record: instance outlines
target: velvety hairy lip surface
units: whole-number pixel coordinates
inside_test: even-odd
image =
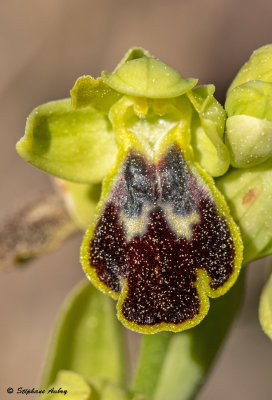
[[[124,161],[118,177],[100,215],[89,244],[89,264],[96,274],[96,278],[114,298],[118,298],[119,318],[130,328],[142,331],[167,329],[172,330],[182,330],[184,325],[196,324],[203,318],[208,309],[207,295],[217,297],[216,291],[224,286],[233,274],[235,266],[235,247],[227,221],[219,210],[210,190],[197,171],[189,167],[178,145],[171,145],[156,164],[146,160],[142,153],[131,150]]]

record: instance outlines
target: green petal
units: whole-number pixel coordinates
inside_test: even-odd
[[[263,46],[253,52],[248,62],[246,62],[240,70],[229,88],[228,93],[235,87],[249,81],[255,80],[259,80],[267,82],[272,82],[272,43],[267,45]]]
[[[52,385],[48,387],[45,395],[41,396],[40,400],[63,400],[63,398],[70,400],[89,400],[93,399],[91,388],[81,376],[71,371],[64,371],[59,372],[56,379]],[[57,393],[59,389],[64,392]]]
[[[100,78],[95,79],[90,76],[83,76],[79,77],[70,92],[71,98],[72,106],[76,108],[80,108],[92,106],[97,110],[107,112],[112,105],[122,96],[117,92],[104,83],[102,79]]]
[[[101,181],[110,169],[114,163],[117,151],[113,132],[108,118],[104,114],[96,112],[92,107],[75,110],[68,99],[49,103],[42,105],[34,110],[30,115],[27,121],[25,136],[18,142],[16,148],[21,157],[35,166],[51,174],[68,180],[85,183],[96,183]]]
[[[125,380],[126,366],[121,325],[116,319],[114,307],[112,300],[98,291],[88,282],[83,282],[75,290],[67,299],[64,304],[51,345],[50,350],[45,369],[41,387],[46,387],[53,383],[59,371],[64,369],[73,371],[81,375],[84,379],[88,380],[94,377],[103,378],[111,381],[117,384],[123,385]]]
[[[143,57],[131,60],[124,63],[111,74],[106,71],[102,72],[102,79],[107,85],[119,92],[124,94],[142,97],[157,98],[169,98],[179,96],[186,92],[196,85],[197,81],[196,79],[183,79],[182,76],[169,66],[154,58],[148,57]]]
[[[63,198],[66,204],[68,210],[73,220],[77,226],[83,230],[85,230],[92,221],[94,216],[97,204],[100,198],[101,192],[101,183],[95,184],[83,184],[71,182],[55,178],[55,182],[57,187],[60,194]]]
[[[272,253],[272,188],[271,184],[272,178],[272,159],[259,166],[240,170],[231,170],[224,176],[216,180],[216,185],[224,196],[230,208],[232,216],[239,225],[242,236],[244,247],[244,263],[248,262],[266,255]]]
[[[272,274],[271,274],[269,279],[264,288],[261,295],[259,310],[259,317],[261,325],[264,331],[272,341]]]
[[[192,118],[192,143],[196,160],[211,176],[219,176],[224,174],[227,170],[229,166],[229,153],[223,141],[223,137],[225,124],[225,112],[223,108],[213,96],[215,89],[214,85],[208,85],[204,86],[201,86],[186,94],[193,104],[195,111]]]
[[[226,145],[228,146],[230,153],[231,165],[237,168],[245,168],[257,165],[262,163],[271,157],[272,153],[272,122],[266,120],[244,115],[236,115],[227,119],[226,126]]]
[[[186,332],[173,334],[169,333],[159,333],[155,335],[147,335],[142,338],[140,353],[138,364],[134,378],[132,388],[135,393],[143,393],[149,396],[154,400],[192,400],[206,378],[212,363],[239,309],[244,291],[244,272],[243,270],[237,283],[227,294],[216,301],[213,301],[208,315],[202,323],[196,327]]]

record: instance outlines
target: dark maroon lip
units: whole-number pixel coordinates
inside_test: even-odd
[[[125,278],[127,285],[127,295],[122,305],[122,313],[126,319],[139,325],[154,325],[162,322],[176,324],[190,320],[200,312],[200,298],[195,285],[198,269],[205,270],[210,278],[210,287],[215,290],[224,285],[232,274],[234,269],[235,248],[227,223],[219,214],[213,197],[188,168],[182,154],[177,146],[172,146],[157,166],[146,162],[142,155],[131,152],[126,159],[121,173],[100,217],[90,244],[90,264],[96,271],[98,278],[115,293],[121,293],[121,278]],[[167,219],[166,205],[171,206],[173,215],[181,219],[197,211],[199,219],[191,225],[191,237],[178,236]],[[147,206],[150,211],[145,215],[145,229],[128,240],[121,216],[122,212],[127,219],[141,217]]]

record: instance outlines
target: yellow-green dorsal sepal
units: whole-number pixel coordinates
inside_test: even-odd
[[[137,46],[134,46],[130,48],[129,49],[125,54],[121,60],[116,67],[114,71],[114,72],[127,62],[132,60],[137,59],[144,57],[152,57],[152,55],[145,49],[141,47]]]
[[[145,56],[125,62],[111,74],[106,71],[102,72],[102,78],[105,83],[113,89],[123,94],[141,97],[156,98],[168,98],[180,96],[192,88],[197,84],[197,79],[184,79],[181,75],[168,65],[154,58]]]
[[[224,200],[211,179],[193,160],[193,154],[190,147],[190,121],[183,120],[158,139],[152,148],[126,127],[124,104],[131,108],[134,99],[127,100],[123,98],[111,109],[111,120],[120,144],[116,164],[104,181],[102,194],[94,222],[87,231],[81,248],[81,260],[85,271],[91,281],[101,290],[118,300],[117,307],[118,317],[125,326],[142,333],[154,333],[165,330],[176,332],[191,328],[199,323],[207,314],[209,306],[209,297],[217,297],[222,295],[234,284],[240,270],[242,258],[242,245],[238,228],[234,223]]]

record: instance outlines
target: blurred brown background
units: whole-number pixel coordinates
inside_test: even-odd
[[[174,67],[186,77],[200,78],[200,83],[214,83],[217,88],[216,95],[219,100],[224,101],[224,93],[237,70],[255,48],[272,41],[271,13],[272,3],[268,0],[249,1],[221,0],[138,1],[110,0],[1,0],[0,5],[0,119],[1,123],[0,170],[1,178],[0,217],[4,217],[7,211],[22,198],[27,198],[38,191],[50,187],[50,181],[45,174],[26,164],[15,152],[15,142],[23,135],[26,116],[34,107],[44,102],[69,96],[69,91],[77,77],[83,74],[99,75],[102,69],[112,70],[127,49],[133,45],[143,46],[156,56]],[[80,238],[74,238],[53,254],[45,256],[23,268],[0,274],[0,399],[19,399],[19,395],[7,395],[7,387],[36,387],[54,319],[66,294],[84,276],[78,260]],[[268,260],[263,260],[250,266],[247,296],[242,312],[207,383],[198,400],[270,400],[272,391],[272,344],[262,332],[258,322],[257,310],[260,291],[266,277]]]

